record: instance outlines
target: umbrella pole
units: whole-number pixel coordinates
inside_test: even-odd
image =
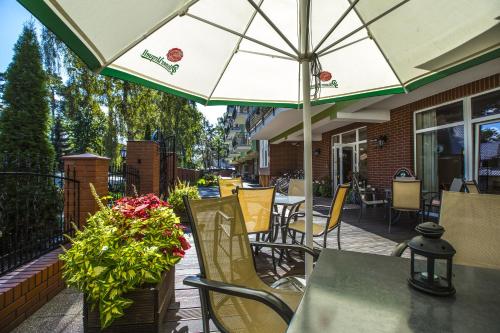
[[[303,113],[304,152],[304,167],[305,189],[305,218],[306,226],[305,245],[311,248],[313,247],[313,218],[312,214],[313,208],[312,164],[312,139],[311,116],[310,89],[310,65],[309,61],[303,61],[301,64],[302,69]],[[308,278],[313,269],[313,260],[312,256],[307,254],[305,260],[305,266],[306,278]]]
[[[312,139],[311,116],[310,89],[310,61],[308,55],[308,14],[309,0],[301,0],[299,9],[300,21],[300,51],[302,54],[301,71],[302,77],[301,77],[303,101],[303,122],[304,144],[304,155],[303,159],[304,163],[305,193],[305,220],[306,224],[305,233],[305,242],[308,247],[313,248],[313,219],[312,212],[313,208],[312,173]],[[305,275],[307,281],[313,269],[313,259],[311,255],[305,254]]]

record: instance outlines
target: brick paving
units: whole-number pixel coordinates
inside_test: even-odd
[[[414,220],[403,217],[399,223],[393,227],[391,235],[387,233],[387,225],[382,208],[370,208],[361,221],[358,222],[358,210],[345,210],[341,231],[341,245],[343,250],[389,255],[396,244],[413,236]],[[82,314],[83,302],[81,293],[71,289],[65,289],[13,331],[15,333],[47,332],[62,333],[76,333],[83,332],[83,325]],[[200,332],[202,328],[199,295],[196,289],[183,285],[182,281],[185,277],[199,272],[198,264],[195,251],[191,249],[181,263],[176,266],[175,301],[170,306],[164,321],[163,332]],[[281,276],[303,272],[303,262],[295,256],[289,261],[285,260],[278,269],[278,276],[273,271],[269,253],[263,252],[256,259],[258,273],[266,283],[271,283]],[[336,235],[335,231],[328,236],[328,248],[336,248]],[[323,204],[329,204],[328,199],[317,199],[314,203]],[[213,331],[217,329],[212,325]]]

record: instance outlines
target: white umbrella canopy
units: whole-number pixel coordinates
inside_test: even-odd
[[[304,132],[304,167],[306,183],[306,245],[312,246],[312,182],[310,105],[319,104],[386,94],[404,93],[456,72],[500,56],[500,1],[496,0],[313,0],[151,0],[138,2],[134,0],[81,1],[67,0],[18,0],[72,49],[94,71],[178,95],[206,105],[247,105],[303,108]],[[313,269],[310,258],[306,261],[307,273]]]

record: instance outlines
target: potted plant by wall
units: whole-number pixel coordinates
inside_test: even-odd
[[[185,251],[191,247],[184,236],[184,230],[169,204],[152,194],[139,197],[127,197],[117,200],[112,207],[106,207],[91,188],[101,209],[88,219],[85,229],[76,232],[75,238],[70,238],[72,246],[59,257],[64,261],[63,276],[69,286],[75,287],[84,293],[84,332],[158,332],[161,328],[161,323],[174,294],[174,285],[175,265],[183,258]]]
[[[183,201],[183,197],[186,196],[190,199],[200,199],[199,192],[197,186],[192,186],[187,182],[178,180],[174,188],[170,190],[170,195],[168,198],[168,202],[172,207],[175,213],[180,219],[181,223],[189,223],[189,217],[188,219],[186,208]]]

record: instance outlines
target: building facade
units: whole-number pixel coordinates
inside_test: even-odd
[[[331,106],[313,107],[313,179],[331,182],[333,186],[349,181],[354,172],[358,172],[361,178],[376,188],[390,188],[394,173],[400,168],[408,168],[423,182],[423,191],[435,191],[448,188],[454,177],[477,180],[481,191],[500,194],[500,60],[496,59],[449,76],[406,94],[374,97],[356,101],[344,101]],[[269,179],[302,167],[303,155],[301,110],[277,109],[249,130],[253,139],[268,140],[267,151],[260,151],[260,159],[267,153],[268,163],[259,167],[260,180],[265,186]]]

